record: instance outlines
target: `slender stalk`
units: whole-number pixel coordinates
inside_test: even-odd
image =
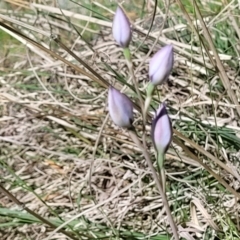
[[[123,52],[125,57],[126,58],[128,67],[131,75],[131,79],[134,86],[140,102],[141,111],[143,115],[143,125],[145,128],[146,118],[144,115],[144,102],[141,94],[139,90],[139,86],[134,73],[132,60],[131,58],[131,54],[129,48],[125,48]]]
[[[166,179],[164,167],[164,162],[165,154],[162,152],[158,152],[157,155],[157,159],[159,174],[162,184],[163,190],[165,193]]]
[[[179,240],[178,230],[175,222],[174,221],[167,198],[166,194],[163,190],[163,187],[161,181],[158,176],[153,166],[150,156],[148,152],[144,147],[140,141],[135,131],[131,130],[128,130],[130,136],[137,146],[141,149],[149,167],[151,171],[155,182],[162,198],[162,201],[166,211],[171,228],[172,229],[175,240]]]
[[[145,117],[147,114],[147,112],[151,102],[153,93],[154,93],[155,87],[151,82],[148,84],[147,91],[147,96],[145,100],[144,113],[143,111]]]
[[[165,207],[166,212],[169,220],[170,225],[172,229],[175,240],[179,240],[178,232],[177,227],[173,219],[170,208],[168,203],[166,194],[163,189],[162,176],[160,181],[151,161],[148,151],[146,149],[145,128],[147,111],[149,104],[150,106],[151,98],[152,94],[154,90],[154,86],[150,86],[148,97],[148,101],[144,104],[144,102],[140,92],[139,89],[138,83],[135,77],[133,66],[131,58],[131,54],[129,48],[125,48],[123,52],[125,57],[127,61],[127,63],[132,79],[133,84],[137,93],[139,101],[140,101],[140,105],[143,118],[143,135],[142,137],[143,145],[140,141],[135,131],[130,129],[128,130],[129,134],[132,139],[139,147],[142,151],[150,169],[151,169],[152,174],[155,181],[158,189],[162,198],[163,204]],[[162,173],[162,170],[158,172]]]

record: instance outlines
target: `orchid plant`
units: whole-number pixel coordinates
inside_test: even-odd
[[[172,140],[172,127],[170,119],[167,112],[165,103],[161,103],[152,121],[151,132],[151,137],[156,153],[156,157],[158,168],[158,174],[153,166],[150,154],[144,146],[146,146],[145,138],[140,139],[133,126],[133,102],[123,93],[111,86],[108,92],[108,101],[109,113],[112,120],[117,126],[127,129],[134,142],[138,145],[143,152],[145,158],[150,168],[159,191],[163,200],[168,217],[173,233],[175,239],[179,239],[177,228],[172,216],[165,192],[165,186],[166,180],[164,166],[164,159],[167,151]],[[121,7],[118,7],[115,14],[112,27],[113,38],[122,49],[128,65],[132,81],[139,99],[143,118],[143,124],[146,124],[146,118],[155,88],[159,85],[167,81],[172,71],[174,60],[173,46],[170,44],[163,47],[150,59],[149,66],[149,82],[146,93],[146,98],[144,102],[138,86],[138,82],[134,75],[133,66],[131,62],[131,56],[129,47],[132,37],[131,26],[129,20]]]

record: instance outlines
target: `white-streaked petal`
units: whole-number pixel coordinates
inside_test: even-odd
[[[167,113],[164,102],[159,108],[156,113],[154,120],[153,118],[152,127],[152,139],[155,147],[157,151],[161,151],[164,153],[166,152],[172,139],[172,127],[171,122]]]
[[[173,66],[174,58],[173,51],[173,47],[170,43],[170,45],[167,45],[159,50],[151,59],[149,63],[149,76],[150,80],[154,85],[158,85],[164,83],[168,78],[172,70]]]
[[[112,30],[113,36],[115,40],[120,46],[124,48],[128,47],[129,44],[131,40],[131,30],[130,23],[127,17],[123,11],[121,7],[118,7],[115,14],[113,21]]]
[[[124,127],[128,128],[132,126],[133,116],[133,105],[131,101],[127,96],[116,89],[110,86],[108,94],[108,99],[109,111],[111,118],[116,125],[120,127]]]

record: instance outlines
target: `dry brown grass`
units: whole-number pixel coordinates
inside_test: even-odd
[[[166,235],[170,228],[161,200],[141,152],[132,142],[126,132],[117,128],[108,118],[106,103],[106,88],[109,83],[120,89],[125,85],[124,80],[130,84],[128,70],[121,51],[115,44],[111,35],[111,22],[97,19],[86,11],[76,14],[71,10],[61,12],[52,1],[33,3],[11,0],[11,6],[0,9],[0,31],[13,36],[5,41],[0,64],[0,105],[1,109],[0,126],[0,183],[28,208],[46,219],[54,220],[57,226],[65,227],[59,219],[77,230],[70,229],[77,239],[98,239],[106,235],[106,239],[131,239],[122,232],[130,231],[134,233],[132,239],[162,239],[150,237],[158,234]],[[134,32],[132,49],[136,75],[143,93],[148,81],[148,59],[162,44],[173,43],[175,51],[175,66],[168,85],[164,85],[159,89],[162,94],[157,94],[153,106],[156,107],[159,101],[166,101],[175,131],[174,142],[166,157],[167,187],[168,198],[181,235],[185,239],[220,239],[239,239],[239,185],[240,181],[239,168],[240,124],[236,101],[240,99],[239,89],[240,81],[237,70],[239,63],[239,44],[234,45],[234,55],[222,52],[220,48],[212,48],[204,32],[201,36],[204,27],[201,21],[196,21],[194,14],[190,14],[192,27],[196,26],[197,32],[189,30],[190,22],[185,21],[187,15],[179,11],[177,5],[172,4],[168,16],[168,25],[160,26],[166,16],[158,8],[153,29],[146,37],[151,19],[152,4],[150,0],[146,7],[147,13],[143,21],[134,14]],[[54,229],[35,220],[23,219],[14,212],[18,210],[25,214],[24,210],[11,201],[6,194],[0,193],[0,239],[68,239],[63,233],[55,233]],[[234,41],[239,39],[235,3],[226,3],[220,12],[205,19],[210,34],[215,40],[217,24],[222,20],[232,23],[230,30],[236,33]],[[61,42],[95,71],[91,72],[65,51]],[[89,44],[82,40],[65,17],[70,17]],[[141,115],[135,110],[135,127],[141,131]],[[112,10],[104,10],[99,0],[97,8],[111,18]],[[135,93],[128,87],[123,88],[138,105]],[[34,41],[34,43],[14,32],[12,27]],[[154,159],[154,151],[149,137],[148,147]],[[60,45],[51,36],[60,35]],[[137,237],[137,233],[143,233],[145,237],[141,236]],[[221,62],[214,61],[218,56]],[[12,210],[5,214],[4,209]],[[11,225],[15,220],[18,225]],[[117,74],[123,79],[117,79]],[[142,41],[146,43],[139,46]]]

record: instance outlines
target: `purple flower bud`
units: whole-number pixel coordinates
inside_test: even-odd
[[[113,36],[116,42],[123,48],[127,48],[131,40],[131,35],[132,37],[131,31],[129,19],[127,17],[121,7],[118,7],[115,14],[113,22],[112,29]]]
[[[152,122],[152,125],[151,134],[154,145],[155,148],[158,153],[165,154],[166,152],[167,151],[172,139],[172,127],[171,122],[166,110],[165,103],[163,103],[158,109],[154,118]]]
[[[169,44],[160,49],[151,59],[149,65],[149,74],[150,80],[152,83],[155,86],[163,83],[168,80],[168,79],[173,67],[174,57],[173,48],[172,44]]]
[[[108,96],[108,100],[109,112],[112,119],[115,124],[120,127],[130,128],[132,127],[133,117],[133,105],[130,99],[124,94],[112,87],[109,88]]]

